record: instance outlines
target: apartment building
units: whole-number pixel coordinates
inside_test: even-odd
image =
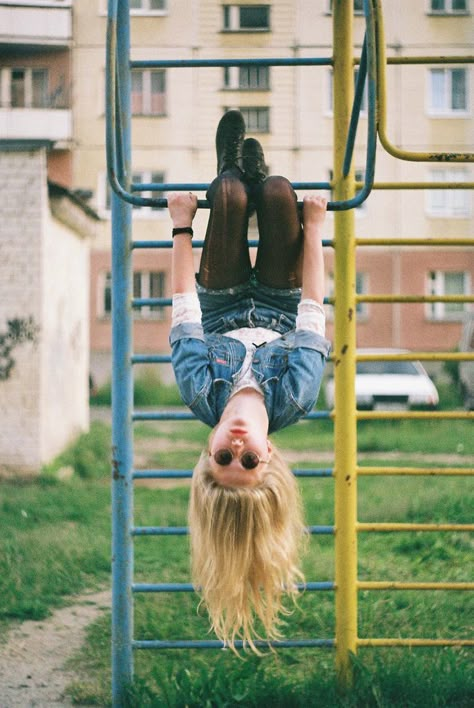
[[[0,3],[0,182],[2,197],[0,205],[0,331],[4,336],[10,321],[31,322],[37,339],[14,348],[10,369],[0,382],[0,416],[2,420],[0,439],[0,466],[3,471],[36,473],[89,425],[89,286],[90,242],[98,217],[72,190],[73,163],[72,86],[72,2],[64,0],[15,2],[5,0]]]
[[[272,172],[286,175],[291,181],[327,181],[331,178],[333,142],[332,73],[330,67],[254,67],[145,69],[132,72],[132,163],[135,182],[210,182],[215,175],[214,130],[221,115],[229,107],[240,107],[246,119],[249,134],[261,140]],[[460,56],[459,63],[388,66],[388,134],[395,145],[413,151],[469,151],[474,144],[474,68],[460,59],[473,51],[474,30],[472,0],[383,0],[383,5],[388,56]],[[132,59],[305,57],[332,56],[332,8],[330,0],[131,0]],[[67,48],[52,38],[48,64],[49,84],[42,100],[52,102],[59,86],[64,87],[63,101],[72,85],[74,147],[67,160],[57,142],[50,156],[51,169],[62,161],[66,184],[71,163],[73,188],[91,196],[90,203],[103,218],[91,257],[91,350],[93,375],[98,384],[110,376],[111,321],[110,258],[111,241],[110,194],[105,175],[104,112],[106,0],[81,0],[73,6],[73,66],[71,83]],[[470,294],[474,275],[474,250],[456,246],[433,249],[419,246],[390,248],[368,247],[358,249],[356,289],[363,294]],[[376,190],[356,213],[357,236],[371,238],[474,237],[472,193],[468,190]],[[358,345],[440,350],[454,348],[459,340],[462,316],[469,306],[457,303],[399,304],[360,304],[358,314]],[[473,164],[401,162],[390,156],[379,146],[377,153],[376,182],[473,182]],[[134,254],[134,295],[143,297],[170,296],[170,253],[163,250]],[[169,308],[149,307],[136,312],[134,351],[168,351]],[[18,95],[13,82],[29,84],[30,102],[41,96],[39,66],[32,46],[29,63],[16,68],[14,49],[2,71],[2,100]],[[170,223],[164,210],[148,208],[133,209],[134,239],[169,239]],[[367,119],[365,98],[353,160],[358,178],[364,175]],[[365,26],[361,0],[354,0],[354,55],[360,55]],[[32,1],[14,5],[53,5],[59,14],[72,3]],[[196,217],[196,233],[203,236],[207,214],[204,210]],[[333,253],[328,249],[328,289],[331,293]],[[333,235],[333,214],[327,218],[327,238]],[[328,307],[330,338],[332,312]]]
[[[47,149],[48,177],[68,187],[72,185],[72,145],[73,137],[72,114],[72,13],[73,0],[58,0],[47,2],[43,0],[25,0],[21,2],[2,0],[0,4],[0,143],[6,141],[11,145],[13,141],[20,145],[44,145]]]

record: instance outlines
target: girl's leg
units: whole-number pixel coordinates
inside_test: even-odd
[[[247,281],[250,276],[251,268],[247,237],[248,227],[248,201],[247,188],[240,178],[236,170],[228,170],[219,175],[213,182],[208,191],[207,197],[211,204],[211,208],[199,270],[199,284],[207,288],[218,289],[230,287]]]
[[[254,188],[254,200],[256,205],[259,231],[259,244],[256,263],[256,267],[259,281],[266,285],[276,288],[288,288],[301,287],[302,279],[303,245],[303,236],[301,222],[298,212],[296,195],[290,182],[285,177],[271,176]]]

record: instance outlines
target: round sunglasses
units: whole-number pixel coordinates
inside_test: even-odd
[[[253,451],[244,451],[238,458],[243,467],[248,470],[255,469],[259,463],[267,463],[270,461],[261,458]],[[221,466],[228,466],[234,458],[234,454],[230,448],[222,448],[213,453],[209,452],[209,456],[214,458],[216,463]]]

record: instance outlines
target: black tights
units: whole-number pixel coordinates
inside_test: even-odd
[[[221,174],[212,182],[207,195],[211,208],[199,270],[199,281],[202,286],[214,289],[227,288],[247,281],[252,271],[247,238],[250,203],[255,206],[258,221],[259,243],[255,265],[259,281],[268,286],[276,288],[301,287],[303,237],[296,196],[290,182],[285,177],[273,176],[250,188],[231,170]]]

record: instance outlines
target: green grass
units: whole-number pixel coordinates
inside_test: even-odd
[[[135,708],[192,706],[345,707],[438,707],[467,708],[474,700],[473,670],[468,649],[362,649],[354,661],[355,689],[344,696],[337,692],[333,649],[284,651],[260,657],[245,654],[241,661],[227,651],[195,651],[135,652],[135,681],[128,703]],[[5,625],[27,618],[44,619],[53,608],[72,601],[75,593],[109,583],[110,548],[109,427],[94,423],[90,433],[69,449],[37,481],[0,483],[0,621]],[[468,581],[473,539],[466,533],[401,533],[359,534],[359,576],[362,580]],[[471,636],[474,607],[467,593],[433,591],[359,592],[359,632],[362,637],[419,637],[452,638]],[[441,522],[470,523],[470,479],[459,477],[361,477],[359,481],[359,517],[361,521]],[[424,460],[409,455],[422,452],[458,452],[474,454],[468,421],[366,421],[358,427],[362,464],[374,464],[363,453],[401,451],[395,463],[387,454],[387,464],[422,465]],[[197,598],[188,593],[135,596],[135,638],[202,639],[209,637],[206,615],[197,611]],[[110,617],[108,612],[90,627],[87,645],[71,662],[79,677],[68,690],[76,703],[107,706],[110,702]],[[148,454],[147,465],[191,466],[208,433],[199,423],[138,424],[135,430],[137,452]],[[135,540],[135,581],[189,581],[187,538],[182,537],[142,537]],[[173,488],[136,486],[135,495],[135,523],[139,525],[186,525],[187,485]],[[333,592],[303,593],[284,630],[285,636],[333,638],[335,627]],[[318,464],[316,450],[332,450],[332,422],[306,421],[274,436],[288,452],[310,449],[302,464]],[[333,524],[333,479],[301,479],[308,523]],[[334,576],[334,539],[330,536],[311,538],[304,568],[308,580],[332,580]],[[54,475],[63,466],[72,466],[77,474],[69,482],[59,482]]]

